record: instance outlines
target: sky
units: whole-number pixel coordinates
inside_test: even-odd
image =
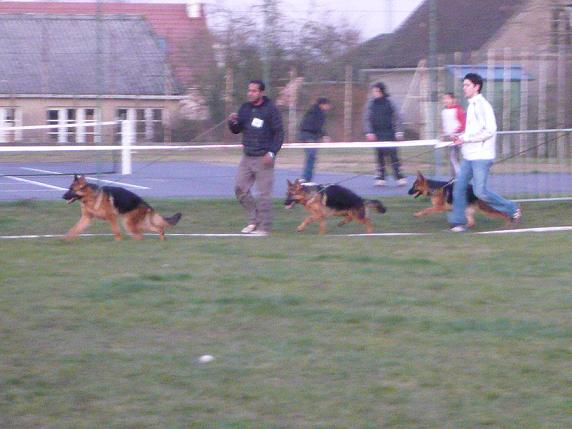
[[[316,17],[330,16],[326,19],[345,19],[352,27],[361,29],[364,40],[372,38],[380,34],[390,32],[398,26],[421,4],[424,0],[282,0],[282,12],[295,19],[307,18],[313,10]],[[255,7],[262,0],[202,0],[209,8],[224,7],[231,10],[235,10],[242,13],[246,13],[251,10],[256,13],[260,10]],[[331,11],[329,15],[322,12]]]
[[[280,0],[282,6],[281,11],[294,19],[306,19],[310,17],[316,19],[340,20],[345,19],[351,27],[360,29],[364,41],[380,34],[390,32],[400,25],[424,0]],[[220,7],[244,13],[252,11],[254,15],[260,14],[260,9],[255,6],[260,5],[263,0],[193,0],[204,3],[209,11],[215,10]],[[155,3],[186,3],[188,0],[121,0],[126,2]],[[216,27],[218,22],[210,16],[209,21],[209,26]],[[98,0],[56,0],[60,1],[88,1],[93,2]],[[104,1],[118,1],[116,0],[100,0]],[[39,1],[51,1],[49,0],[35,0]],[[323,13],[328,11],[332,13]]]

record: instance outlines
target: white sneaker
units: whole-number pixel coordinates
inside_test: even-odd
[[[246,234],[250,234],[256,231],[257,225],[255,224],[250,224],[246,226],[241,230],[241,233]]]
[[[397,180],[397,185],[400,186],[406,186],[408,183],[406,178],[401,178]]]
[[[386,184],[386,180],[380,179],[376,179],[374,182],[374,186],[385,186]]]
[[[517,208],[516,212],[512,215],[511,219],[511,223],[514,224],[518,224],[521,222],[522,216],[522,212],[521,208]]]
[[[458,225],[449,229],[450,232],[460,233],[461,232],[465,232],[467,231],[467,227],[464,225]]]
[[[264,230],[256,230],[252,232],[251,231],[250,235],[257,236],[265,237],[269,235],[269,232]]]

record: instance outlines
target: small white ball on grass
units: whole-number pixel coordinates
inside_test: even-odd
[[[199,362],[202,363],[208,363],[214,360],[214,357],[211,355],[203,355],[199,357]]]

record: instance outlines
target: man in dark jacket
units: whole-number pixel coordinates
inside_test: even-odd
[[[394,141],[403,139],[403,125],[397,108],[390,98],[385,86],[382,82],[377,82],[372,88],[372,93],[373,97],[367,102],[364,114],[364,132],[368,141]],[[375,181],[375,186],[383,186],[386,184],[385,165],[384,159],[387,154],[390,157],[394,175],[396,181],[399,186],[403,186],[407,184],[407,180],[401,175],[400,168],[400,164],[397,152],[397,148],[376,148],[377,155],[378,171]]]
[[[331,109],[331,102],[326,98],[320,97],[309,109],[305,114],[300,124],[298,138],[301,142],[312,143],[318,142],[321,138],[322,141],[330,141],[323,128],[326,118],[326,113]],[[302,178],[306,182],[311,182],[313,175],[314,168],[317,156],[317,148],[307,148],[305,151],[305,161]]]
[[[239,202],[246,210],[249,221],[248,225],[242,229],[242,233],[261,235],[268,235],[272,226],[272,203],[271,199],[274,180],[274,162],[283,142],[284,134],[281,115],[274,103],[264,95],[265,85],[261,80],[253,80],[248,85],[247,97],[248,101],[241,106],[238,112],[230,114],[228,124],[231,132],[235,134],[243,133],[243,155],[239,164],[235,184],[235,194]],[[258,192],[258,200],[253,197],[251,189],[255,184]]]

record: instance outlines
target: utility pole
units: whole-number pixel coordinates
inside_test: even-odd
[[[388,33],[392,33],[393,31],[393,0],[386,0],[386,15],[385,13],[386,21],[386,25],[385,32]]]
[[[437,0],[428,0],[429,6],[428,28],[429,32],[429,45],[428,60],[430,104],[428,122],[428,130],[429,138],[437,138],[438,134],[437,125],[438,87],[438,77],[437,64],[438,44],[437,40],[438,32],[438,23]],[[440,151],[435,151],[434,164],[435,174],[439,174],[441,163],[441,155]]]
[[[274,41],[275,30],[274,26],[276,19],[277,9],[276,0],[263,0],[262,4],[263,22],[263,29],[264,39],[262,47],[263,78],[266,85],[266,90],[269,95],[272,87],[270,85],[271,77],[271,46]]]

